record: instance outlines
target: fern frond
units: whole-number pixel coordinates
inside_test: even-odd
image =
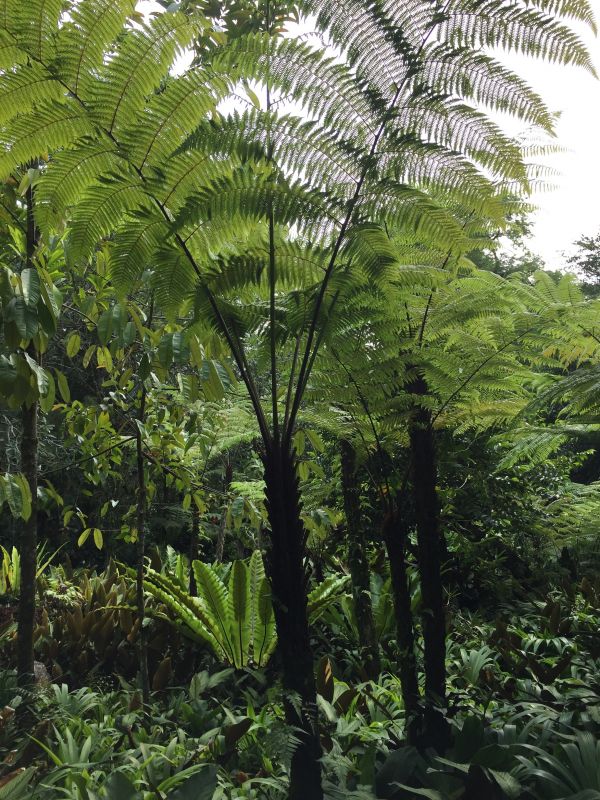
[[[254,551],[251,557],[249,565],[251,604],[251,617],[250,621],[251,629],[253,659],[255,664],[260,667],[265,664],[276,644],[275,624],[271,598],[271,590],[265,575],[263,559],[260,551]]]
[[[339,223],[335,211],[322,193],[298,183],[287,183],[282,180],[269,179],[268,174],[264,176],[248,170],[240,170],[192,194],[177,216],[175,223],[178,229],[194,224],[197,220],[223,218],[233,228],[237,219],[266,220],[271,208],[276,223],[283,226],[295,224],[307,235],[323,236]]]
[[[14,2],[9,4],[8,20],[5,16],[5,26],[16,35],[21,48],[39,60],[48,61],[52,60],[55,55],[55,38],[59,20],[63,11],[64,4],[63,0],[28,0],[28,2]]]
[[[7,29],[6,23],[0,23],[0,69],[4,71],[12,70],[19,65],[26,64],[28,59],[25,51],[19,47],[18,39]],[[8,111],[4,113],[12,113]]]
[[[229,615],[231,622],[231,640],[234,653],[234,665],[239,668],[246,666],[245,659],[248,653],[251,635],[251,615],[250,611],[251,595],[250,578],[248,568],[243,560],[235,560],[232,565],[229,580]]]
[[[188,629],[191,635],[207,642],[217,652],[222,649],[221,641],[215,630],[215,622],[207,610],[203,609],[201,600],[189,596],[177,583],[166,576],[151,569],[147,569],[144,584],[145,590],[165,604],[174,614],[176,618]]]
[[[153,208],[151,202],[145,193],[139,179],[113,175],[104,177],[91,186],[79,200],[72,217],[73,221],[72,230],[69,240],[69,256],[73,261],[88,258],[98,242],[112,231],[116,223],[128,212],[143,210],[149,211]]]
[[[467,46],[475,50],[483,46],[489,46],[540,58],[552,62],[577,65],[586,69],[594,74],[594,67],[587,49],[578,35],[560,21],[546,13],[526,6],[522,7],[508,3],[500,5],[490,0],[482,3],[457,0],[448,7],[446,21],[440,25],[441,32],[448,41],[458,46]]]
[[[540,127],[551,133],[554,126],[554,119],[543,100],[526,82],[491,55],[466,49],[457,51],[449,48],[446,43],[438,43],[430,51],[423,70],[423,80],[436,91],[473,100],[491,110],[505,112],[516,116],[523,121]]]
[[[36,190],[36,216],[41,229],[45,231],[59,224],[67,215],[67,211],[76,204],[80,196],[103,175],[117,170],[122,174],[128,173],[128,165],[119,155],[113,142],[109,140],[99,142],[93,139],[81,143],[79,147],[71,149],[63,149],[53,153],[43,175],[43,179],[39,180]]]
[[[132,128],[123,130],[121,141],[126,148],[130,158],[140,169],[144,169],[147,163],[159,166],[173,153],[194,128],[198,126],[208,113],[214,111],[219,101],[226,94],[227,86],[225,81],[210,80],[203,71],[198,69],[179,77],[168,79],[160,91],[151,98],[144,111],[144,125],[141,129],[137,124]]]
[[[64,81],[72,90],[75,95],[88,97],[92,84],[103,64],[105,52],[109,50],[127,21],[135,13],[135,0],[79,0],[71,10],[69,21],[62,26],[58,35],[56,44],[61,72]]]
[[[373,107],[361,84],[350,70],[337,59],[325,55],[298,40],[290,38],[280,39],[263,34],[252,34],[232,40],[228,46],[218,53],[212,64],[214,69],[229,76],[234,80],[249,80],[268,81],[274,89],[278,89],[285,95],[292,95],[303,105],[307,119],[320,119],[323,125],[342,132],[353,131],[356,138],[363,138],[374,126]]]
[[[194,560],[192,566],[196,582],[209,611],[219,628],[222,645],[227,652],[231,663],[235,663],[234,651],[231,639],[231,622],[227,600],[227,591],[221,580],[210,566],[200,561]]]
[[[20,165],[47,158],[49,152],[71,145],[79,139],[89,136],[93,133],[93,126],[84,110],[74,105],[55,103],[43,107],[31,113],[17,117],[10,125],[10,130],[4,135],[0,134],[0,138],[7,149],[0,157],[0,179],[7,179]]]
[[[0,107],[0,127],[4,125],[15,117],[43,103],[57,101],[64,95],[64,91],[60,85],[46,69],[34,62],[25,65],[21,65],[17,69],[5,71],[0,77],[0,92],[3,101]]]
[[[151,278],[157,301],[169,316],[175,316],[178,310],[185,301],[192,298],[198,281],[198,277],[188,257],[178,248],[164,243],[153,256],[151,263],[154,267]],[[154,234],[161,229],[156,227],[150,235],[145,237],[144,244],[150,243]],[[119,277],[120,282],[125,276],[122,271]],[[129,263],[128,270],[134,265]]]
[[[110,273],[112,282],[118,294],[123,296],[129,292],[145,270],[155,262],[157,252],[168,237],[169,229],[162,215],[152,214],[141,212],[135,215],[128,216],[122,225],[117,228],[110,251]]]
[[[192,43],[198,28],[181,12],[158,14],[141,29],[129,30],[115,55],[90,85],[90,106],[97,121],[111,133],[127,128],[143,109],[148,96],[158,88],[167,74],[175,56]]]

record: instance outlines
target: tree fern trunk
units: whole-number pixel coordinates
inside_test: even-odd
[[[283,669],[284,703],[287,720],[298,740],[291,761],[289,800],[321,800],[322,794],[320,762],[321,750],[318,728],[315,681],[307,611],[307,576],[304,562],[306,535],[300,515],[301,505],[294,457],[276,443],[263,453],[266,502],[271,533],[267,565],[271,585],[279,648]]]
[[[381,671],[380,658],[372,606],[370,588],[370,572],[366,553],[364,532],[361,518],[360,497],[356,469],[356,452],[350,441],[342,440],[340,444],[342,487],[347,527],[348,553],[348,563],[350,568],[356,618],[358,630],[361,661],[369,678],[376,679]]]
[[[406,559],[407,526],[399,510],[395,508],[384,520],[383,533],[390,565],[390,573],[396,623],[396,634],[398,650],[398,668],[406,716],[406,736],[409,744],[416,744],[421,726],[421,713],[417,666],[415,651],[415,637]]]
[[[136,592],[137,617],[139,623],[138,638],[138,654],[142,695],[144,705],[149,704],[150,694],[150,689],[148,668],[147,637],[145,621],[144,575],[146,513],[147,495],[142,435],[140,428],[136,426],[137,482],[137,513],[136,517],[137,537]],[[140,423],[144,425],[146,400],[146,389],[142,388],[139,416]]]
[[[441,575],[440,512],[437,491],[437,465],[430,411],[418,408],[411,422],[409,433],[411,454],[412,488],[416,519],[419,567],[423,608],[422,621],[424,645],[425,689],[425,742],[442,752],[448,746],[448,726],[442,711],[446,705],[445,631],[446,627],[442,579]],[[417,381],[416,386],[417,393],[425,395],[426,389],[423,381]]]
[[[29,407],[24,404],[22,408],[21,470],[28,482],[31,493],[31,513],[28,520],[23,523],[18,548],[20,557],[21,577],[18,612],[17,643],[17,671],[18,681],[21,686],[31,685],[34,679],[34,632],[36,601],[37,544],[38,537],[37,520],[38,446],[38,403],[34,402]],[[30,185],[26,193],[26,266],[32,268],[37,239],[37,235],[34,217],[34,207],[33,190]],[[27,350],[33,358],[37,360],[37,354],[34,347],[31,343]]]
[[[38,406],[37,402],[28,407],[24,406],[22,412],[21,469],[29,484],[32,498],[31,516],[23,524],[19,541],[19,548],[21,571],[21,581],[18,611],[17,656],[17,672],[19,685],[23,687],[30,686],[34,679],[34,632],[36,601],[37,535],[37,482],[38,460],[38,438],[37,429]]]

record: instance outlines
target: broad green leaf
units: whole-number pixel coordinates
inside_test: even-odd
[[[23,297],[27,306],[32,307],[37,305],[41,295],[40,284],[40,278],[38,272],[35,268],[25,268],[21,273],[21,280]]]
[[[51,372],[45,372],[48,380],[48,389],[45,395],[40,398],[39,402],[41,410],[45,413],[48,413],[54,405],[56,393],[56,384]]]
[[[63,372],[55,368],[55,372],[59,391],[62,398],[65,403],[70,403],[70,392],[67,379]]]
[[[20,515],[23,520],[26,521],[31,517],[32,509],[32,499],[31,490],[28,481],[24,475],[19,473],[15,477],[15,479],[19,488],[21,496],[21,510]]]
[[[95,352],[98,346],[95,345],[90,345],[85,352],[82,360],[82,364],[84,368],[88,367]]]
[[[248,569],[243,560],[237,560],[233,562],[229,580],[229,608],[231,623],[231,635],[235,656],[235,666],[239,668],[245,666],[250,639],[251,629],[250,596],[250,586]]]
[[[66,351],[68,357],[72,358],[79,352],[81,345],[81,338],[80,334],[76,331],[72,331],[68,336],[65,343]]]
[[[230,639],[231,635],[231,629],[228,605],[227,591],[221,580],[210,566],[200,561],[193,561],[192,566],[199,594],[203,599],[209,612],[216,621],[224,649],[228,652],[230,659],[234,663],[234,653]]]
[[[80,535],[78,538],[77,543],[79,547],[83,546],[92,533],[93,528],[86,528]]]
[[[214,794],[217,787],[217,768],[213,765],[204,768],[199,772],[192,774],[174,789],[167,794],[167,800],[212,800]],[[164,785],[161,787],[164,792]]]
[[[252,553],[249,566],[251,603],[251,632],[254,663],[259,667],[266,663],[276,644],[275,624],[271,596],[271,588],[266,576],[261,552],[257,550]]]
[[[10,510],[13,517],[17,518],[22,517],[23,507],[23,501],[22,492],[15,475],[8,473],[1,477],[4,499],[8,504]]]
[[[99,342],[103,345],[106,345],[111,336],[113,325],[113,316],[112,309],[109,309],[102,313],[97,323],[97,333]]]
[[[6,308],[4,313],[6,321],[14,322],[20,336],[24,341],[29,341],[36,335],[38,328],[38,318],[36,308],[28,306],[23,296],[15,296],[9,303]]]
[[[25,358],[31,370],[34,374],[36,378],[37,388],[40,396],[45,396],[49,390],[49,385],[50,385],[48,373],[27,353],[25,353]]]

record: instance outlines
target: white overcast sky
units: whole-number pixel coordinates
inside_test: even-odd
[[[535,205],[533,234],[529,245],[532,251],[542,256],[549,269],[560,269],[564,263],[564,254],[572,251],[572,244],[581,234],[592,235],[600,231],[600,80],[579,68],[558,66],[524,58],[510,57],[503,59],[521,75],[546,101],[551,110],[561,114],[556,127],[557,141],[565,152],[546,157],[543,162],[557,171],[558,175],[552,179],[553,189],[535,194],[532,199]],[[596,39],[590,31],[582,28],[580,32],[588,45],[600,76],[600,38]],[[139,7],[148,12],[161,8],[152,0],[140,0]],[[600,0],[592,0],[598,24],[600,29]]]
[[[551,65],[527,59],[512,59],[510,63],[545,99],[551,110],[561,113],[556,129],[558,142],[566,151],[543,160],[560,172],[553,182],[556,188],[552,191],[536,194],[533,199],[537,207],[531,249],[543,256],[549,268],[560,268],[564,261],[561,253],[570,251],[572,243],[582,234],[592,235],[600,231],[600,81],[581,69]],[[600,38],[596,39],[590,31],[582,31],[582,35],[588,44],[597,71],[600,75]],[[600,0],[592,0],[597,22],[600,28]]]

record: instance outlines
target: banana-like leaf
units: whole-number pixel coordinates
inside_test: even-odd
[[[277,640],[271,597],[271,589],[265,575],[264,564],[260,551],[255,551],[250,558],[251,615],[252,647],[254,663],[258,666],[264,665],[275,648]]]
[[[216,656],[237,669],[250,665],[261,667],[267,663],[277,644],[277,639],[270,585],[265,572],[261,551],[255,551],[248,562],[241,560],[233,561],[226,584],[222,581],[214,568],[200,561],[192,562],[198,593],[197,597],[190,596],[176,580],[151,569],[147,570],[144,584],[146,591],[166,606],[174,617],[174,624],[185,633],[195,639],[209,644]],[[309,618],[312,623],[328,606],[337,601],[348,582],[348,576],[330,576],[309,594],[308,603]],[[135,577],[134,570],[127,570],[130,577]]]
[[[237,560],[233,562],[229,578],[229,612],[231,624],[231,639],[233,647],[235,660],[235,666],[241,668],[247,664],[251,630],[250,599],[250,585],[248,568],[243,560]]]
[[[214,570],[208,565],[195,559],[192,564],[199,595],[204,601],[208,610],[215,620],[218,626],[220,644],[227,653],[229,662],[235,664],[235,657],[231,634],[231,618],[229,607],[227,589]]]
[[[148,568],[143,586],[147,592],[163,603],[190,632],[194,637],[207,642],[218,655],[227,658],[227,653],[222,646],[218,631],[215,627],[215,622],[207,611],[203,608],[201,599],[192,597],[182,590],[176,583],[165,576]]]

